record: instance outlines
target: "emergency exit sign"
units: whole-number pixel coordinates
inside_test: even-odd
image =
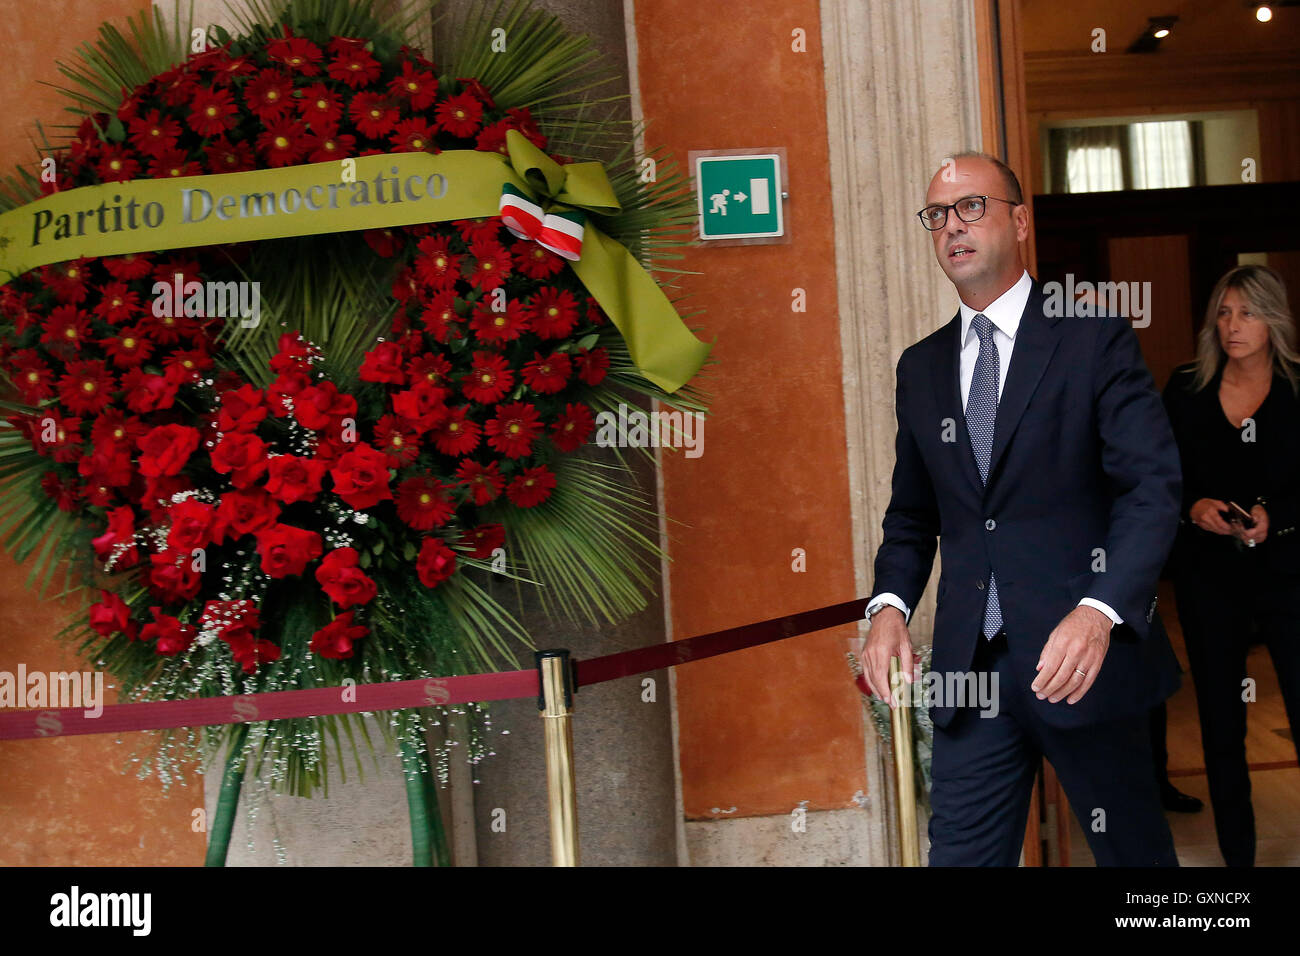
[[[699,207],[699,236],[701,240],[740,239],[778,237],[784,234],[782,210],[780,157],[776,153],[699,156],[695,158],[695,183]]]

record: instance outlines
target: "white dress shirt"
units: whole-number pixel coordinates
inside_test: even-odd
[[[1017,282],[982,311],[992,324],[994,341],[997,347],[999,362],[998,395],[999,401],[1006,381],[1019,324],[1032,289],[1032,279],[1025,270]],[[979,336],[972,328],[974,316],[981,313],[962,301],[960,305],[960,323],[959,383],[964,409],[968,400],[979,350]],[[910,620],[910,610],[902,599],[890,592],[883,592],[872,598],[867,607],[868,616],[880,607],[886,605],[894,606],[903,612],[906,620]],[[1115,624],[1122,623],[1122,619],[1107,604],[1085,596],[1079,603],[1090,606],[1102,612]]]

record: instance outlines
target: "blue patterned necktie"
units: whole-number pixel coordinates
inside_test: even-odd
[[[979,339],[979,350],[965,412],[972,447],[982,482],[986,484],[989,471],[997,406],[1000,369],[998,349],[993,336],[993,325],[984,314],[975,314],[972,325]],[[982,630],[989,639],[1002,629],[1003,621],[995,581],[991,572],[988,584],[987,597]]]

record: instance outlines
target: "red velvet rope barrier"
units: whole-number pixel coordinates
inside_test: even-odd
[[[121,704],[104,707],[98,717],[87,717],[84,708],[32,709],[0,713],[0,740],[127,732],[363,712],[384,711],[470,702],[536,697],[539,693],[538,672],[531,669],[485,674],[182,700]],[[575,662],[576,682],[579,687],[712,657],[863,619],[868,599],[856,600],[702,635]]]

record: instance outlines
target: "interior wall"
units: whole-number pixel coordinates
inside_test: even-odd
[[[99,866],[194,865],[202,862],[206,836],[192,829],[193,811],[204,807],[201,783],[164,791],[156,778],[138,780],[131,771],[130,759],[136,748],[152,749],[152,734],[124,734],[0,742],[0,866],[89,865]],[[69,59],[79,43],[92,40],[102,20],[122,21],[148,5],[135,0],[54,0],[44,4],[9,4],[0,20],[0,46],[5,52],[7,107],[0,129],[0,152],[9,173],[13,164],[37,161],[30,141],[39,138],[34,123],[39,120],[54,141],[57,124],[67,123],[61,95],[40,83],[60,81],[54,61]],[[30,671],[85,670],[90,665],[54,638],[74,608],[67,602],[39,601],[26,586],[27,567],[16,567],[7,553],[0,555],[0,670],[15,672],[20,662]],[[110,691],[107,703],[116,702]]]

